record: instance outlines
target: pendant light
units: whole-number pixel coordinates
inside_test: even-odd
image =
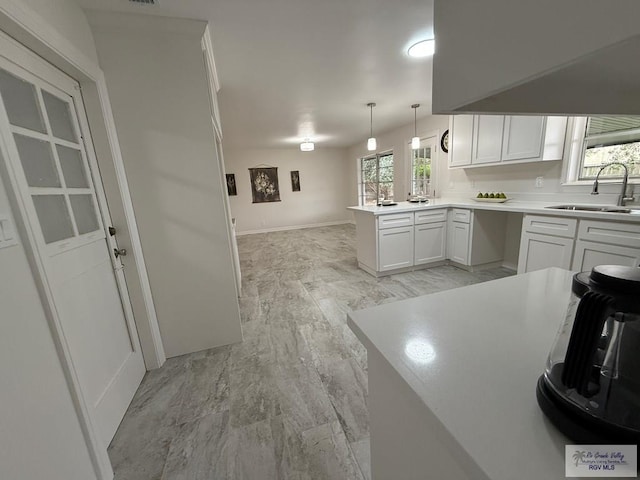
[[[312,142],[307,138],[305,141],[300,144],[300,150],[304,152],[306,152],[313,151],[315,147],[313,142]]]
[[[414,104],[410,106],[412,107],[410,108],[414,109],[414,135],[411,141],[411,147],[414,151],[415,150],[420,148],[420,139],[417,135],[417,108],[421,105],[419,104]]]
[[[376,104],[372,102],[367,104],[368,107],[370,107],[371,114],[370,115],[370,138],[368,138],[367,145],[367,149],[368,151],[372,151],[376,150],[377,146],[377,144],[376,140],[373,136],[372,121],[372,111],[374,106],[375,108]]]

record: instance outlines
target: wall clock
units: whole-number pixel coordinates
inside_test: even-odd
[[[440,141],[441,149],[446,153],[448,153],[449,149],[449,130],[447,129],[442,136]]]

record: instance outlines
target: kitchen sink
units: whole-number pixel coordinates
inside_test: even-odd
[[[544,208],[563,210],[597,212],[620,213],[632,213],[632,209],[622,207],[614,206],[580,205],[560,205],[556,206],[549,206]]]

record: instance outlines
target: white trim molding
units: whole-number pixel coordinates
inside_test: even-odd
[[[355,225],[355,220],[342,220],[344,221],[325,222],[321,223],[290,226],[277,227],[265,229],[249,230],[240,232],[236,232],[236,236],[241,236],[254,234],[275,232],[301,229],[321,227],[328,226],[332,226],[346,224],[351,224]]]

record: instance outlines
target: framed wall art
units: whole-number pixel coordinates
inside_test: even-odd
[[[280,200],[278,180],[277,169],[276,167],[267,167],[265,168],[249,168],[252,194],[252,203],[279,202]]]
[[[229,196],[236,196],[237,194],[237,187],[235,179],[235,174],[226,174],[226,181],[228,193]]]
[[[299,171],[292,171],[290,172],[291,176],[291,181],[292,191],[295,192],[299,192],[300,190],[300,180]]]

